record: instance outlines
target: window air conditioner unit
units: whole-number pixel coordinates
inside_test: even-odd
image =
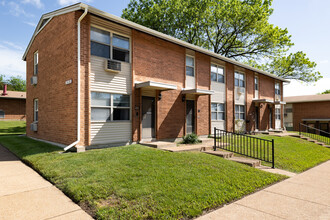
[[[121,70],[121,62],[112,60],[108,59],[110,60],[106,60],[105,69],[105,70],[110,72],[119,73]]]
[[[37,76],[32,76],[31,79],[31,85],[36,85],[38,80],[37,81]]]
[[[38,129],[38,123],[34,122],[30,124],[30,127],[31,131],[37,131]]]
[[[241,87],[237,88],[237,93],[239,94],[243,94],[245,91],[245,89]]]

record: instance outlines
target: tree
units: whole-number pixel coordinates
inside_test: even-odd
[[[122,17],[145,26],[207,49],[219,54],[239,61],[248,63],[288,79],[296,79],[308,82],[314,82],[321,78],[321,74],[315,71],[316,64],[308,59],[303,52],[298,52],[287,56],[287,51],[294,45],[291,41],[291,37],[288,33],[288,29],[282,29],[269,23],[268,20],[273,11],[271,7],[272,0],[161,0],[131,0],[127,8],[123,10]]]
[[[4,90],[3,89],[4,84],[7,84],[7,89],[13,91],[26,91],[26,81],[19,76],[12,76],[8,79],[6,81],[6,76],[4,75],[0,75],[0,89]]]
[[[326,90],[320,94],[330,94],[330,89]]]

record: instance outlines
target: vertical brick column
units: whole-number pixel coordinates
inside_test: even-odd
[[[229,131],[234,131],[234,65],[229,63],[226,63],[225,69],[226,73],[226,130]]]
[[[250,71],[251,70],[246,70],[246,111],[246,130],[249,132],[255,129],[255,106],[253,102],[252,101],[254,94],[254,72]]]

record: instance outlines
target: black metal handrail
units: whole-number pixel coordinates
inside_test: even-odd
[[[330,145],[330,133],[313,127],[306,125],[302,123],[300,123],[299,126],[299,135],[302,136],[302,135],[312,139],[316,140],[320,142],[322,142],[328,145]]]
[[[227,131],[215,128],[214,126],[214,152],[218,148],[233,152],[242,155],[261,160],[267,162],[272,163],[272,168],[275,168],[274,155],[274,139],[270,140],[250,136]]]

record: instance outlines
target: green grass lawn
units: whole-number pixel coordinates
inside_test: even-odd
[[[0,121],[0,135],[10,135],[25,134],[26,130],[26,122],[24,121]]]
[[[264,135],[258,135],[257,137],[264,138],[269,140],[274,139],[275,143],[275,167],[277,168],[284,169],[290,171],[299,173],[317,165],[330,159],[330,149],[327,148],[314,143],[309,142],[305,140],[299,138],[286,136],[287,137],[280,137]]]
[[[211,155],[194,152],[173,153],[138,145],[134,145],[97,150],[91,150],[84,153],[71,153],[59,154],[60,148],[23,137],[1,136],[0,143],[16,154],[59,188],[72,199],[90,212],[96,219],[182,219],[191,218],[201,215],[204,211],[215,208],[240,198],[270,184],[284,179],[286,177],[265,172]]]

